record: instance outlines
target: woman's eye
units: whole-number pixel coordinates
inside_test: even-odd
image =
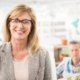
[[[24,24],[27,24],[29,22],[27,21],[23,21]]]
[[[15,19],[11,21],[15,22],[19,22],[19,20]]]

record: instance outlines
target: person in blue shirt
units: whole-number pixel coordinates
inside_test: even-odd
[[[72,74],[76,73],[80,73],[80,43],[76,41],[72,40],[74,41],[70,41],[69,43],[69,47],[68,45],[69,49],[70,57],[66,58],[64,58],[62,62],[57,66],[56,71],[58,78],[61,74],[64,75],[66,73],[74,73]]]

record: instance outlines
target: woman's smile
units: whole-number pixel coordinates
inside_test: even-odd
[[[22,34],[26,32],[25,31],[19,30],[15,30],[18,34]]]

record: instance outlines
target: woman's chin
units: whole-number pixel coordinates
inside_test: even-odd
[[[16,37],[15,40],[24,40],[24,38],[20,37]]]

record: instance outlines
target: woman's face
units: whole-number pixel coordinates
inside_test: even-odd
[[[30,32],[31,28],[31,19],[30,15],[26,12],[25,12],[20,15],[21,16],[11,18],[10,21],[10,29],[11,35],[11,39],[20,39],[18,40],[23,39],[27,39],[28,36]]]

